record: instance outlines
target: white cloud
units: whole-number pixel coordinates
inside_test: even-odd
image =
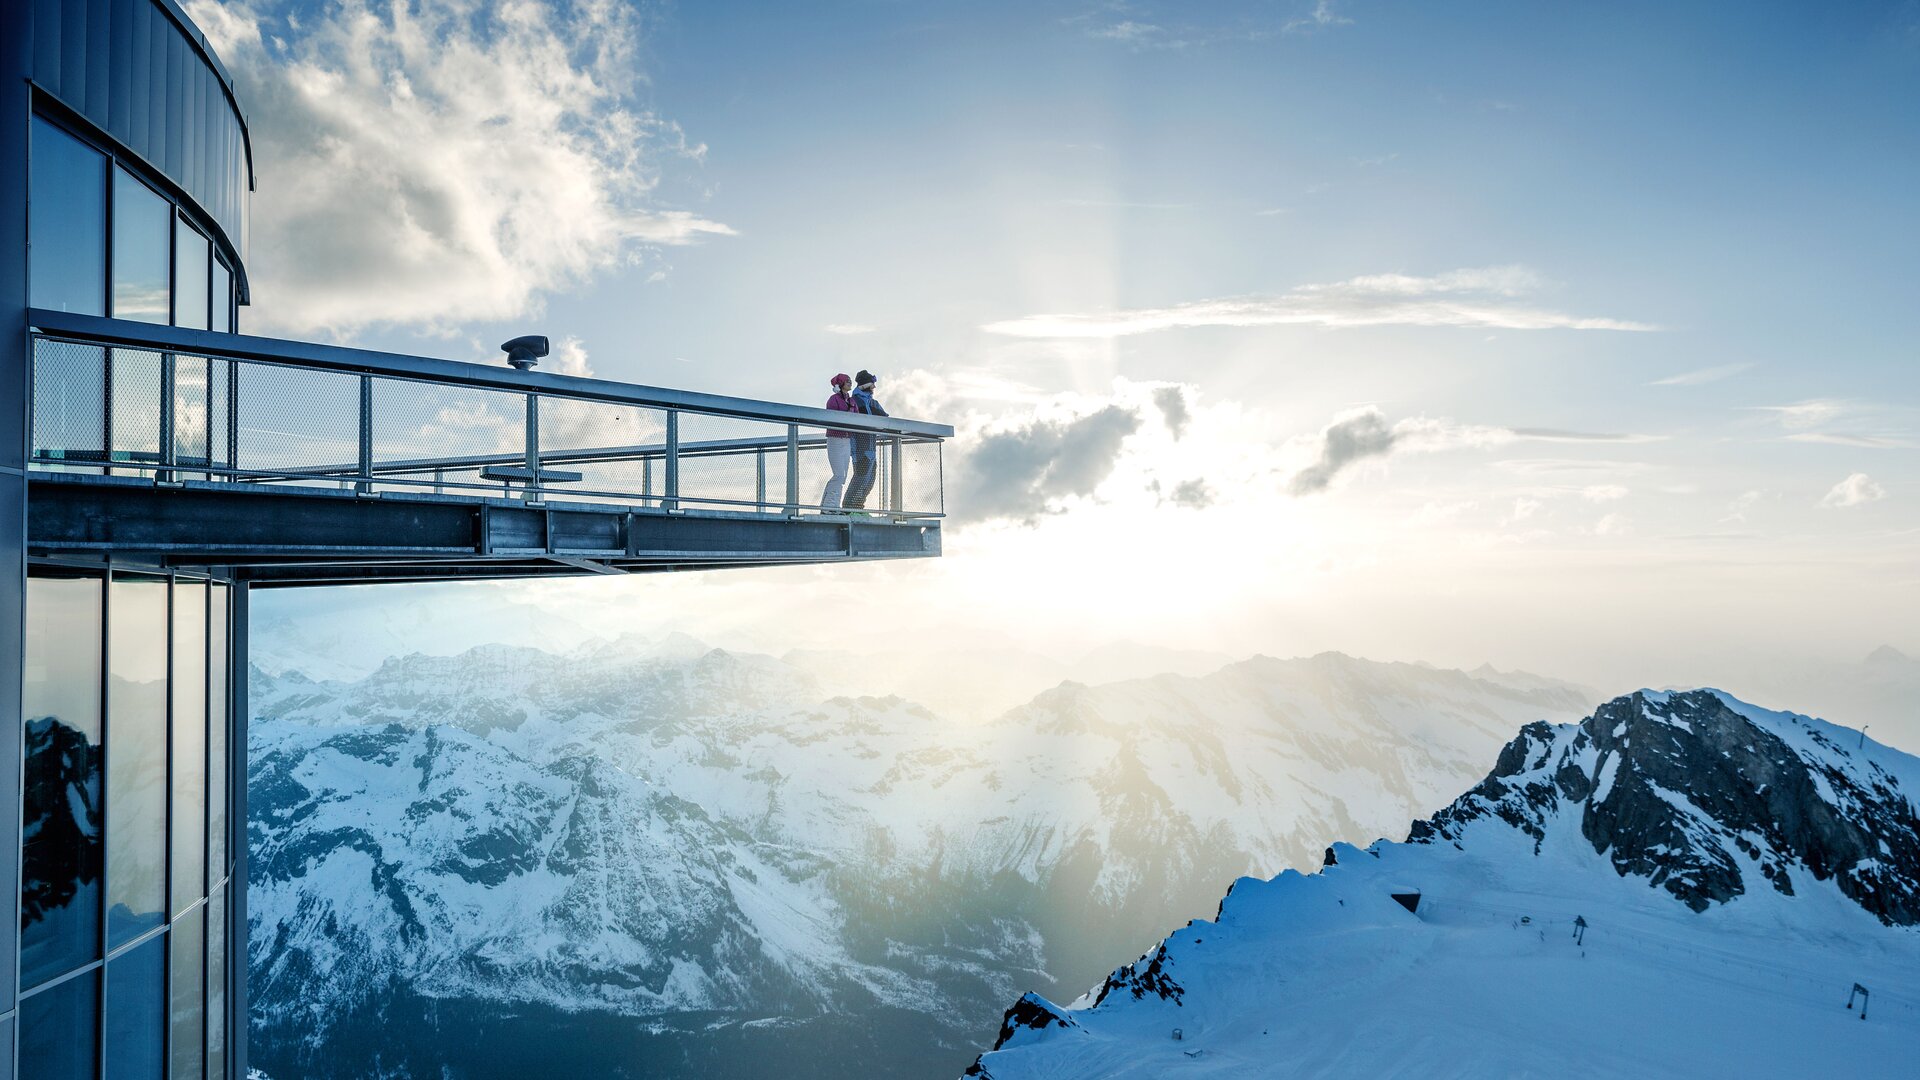
[[[876,332],[877,327],[866,324],[842,323],[832,323],[824,326],[823,330],[828,333],[837,335],[852,336],[868,334]]]
[[[1650,386],[1691,386],[1702,385],[1722,380],[1751,368],[1753,364],[1744,362],[1727,364],[1682,373],[1652,381],[1646,384]]]
[[[1724,522],[1746,522],[1747,512],[1763,499],[1767,497],[1767,492],[1760,489],[1750,489],[1738,496],[1728,504],[1728,514],[1719,521]]]
[[[1602,537],[1621,536],[1631,531],[1627,519],[1617,513],[1610,513],[1605,515],[1596,522],[1591,531],[1593,535]]]
[[[1530,519],[1543,507],[1544,503],[1538,499],[1522,496],[1515,499],[1510,514],[1503,520],[1502,525],[1512,525]]]
[[[1138,43],[1150,40],[1161,34],[1162,28],[1156,25],[1136,22],[1131,20],[1124,20],[1117,23],[1091,29],[1088,33],[1093,37],[1132,43]]]
[[[561,340],[542,366],[552,373],[580,377],[593,377],[595,373],[590,363],[587,351],[579,337],[567,336]]]
[[[1614,501],[1624,498],[1630,494],[1630,490],[1623,485],[1615,484],[1599,484],[1588,486],[1582,489],[1581,496],[1588,501],[1597,503]]]
[[[1783,426],[1792,429],[1807,429],[1829,422],[1848,412],[1850,407],[1847,403],[1829,399],[1812,399],[1787,405],[1755,407],[1757,411],[1768,413]]]
[[[1649,331],[1654,326],[1616,319],[1578,316],[1528,306],[1519,299],[1543,287],[1537,275],[1521,266],[1464,269],[1427,277],[1398,274],[1367,275],[1340,282],[1300,286],[1284,294],[1195,301],[1172,306],[1093,313],[1049,313],[993,322],[982,327],[989,333],[1019,337],[1058,338],[1111,338],[1183,328],[1306,325],[1339,328],[1391,325],[1512,329],[1556,329]]]
[[[1283,28],[1286,32],[1296,32],[1318,30],[1340,25],[1351,25],[1353,20],[1337,13],[1331,0],[1316,0],[1314,7],[1303,16],[1288,21]]]
[[[518,0],[423,0],[387,6],[368,0],[341,0],[321,17],[296,22],[286,0],[190,1],[191,12],[233,71],[249,110],[258,180],[251,262],[255,326],[281,332],[347,331],[378,322],[442,329],[458,320],[511,318],[537,309],[541,295],[640,256],[650,246],[686,244],[734,230],[690,211],[654,206],[662,163],[703,157],[676,125],[632,103],[630,90],[645,79],[637,69],[638,17],[628,5],[587,0],[544,5]]]
[[[1912,448],[1915,444],[1907,440],[1893,437],[1837,432],[1796,432],[1785,437],[1791,441],[1819,444],[1837,445],[1867,449],[1901,449]]]
[[[1864,473],[1853,473],[1834,486],[1821,501],[1820,505],[1841,508],[1853,507],[1882,500],[1886,497],[1886,490]]]
[[[1642,442],[1657,437],[1626,434],[1592,434],[1533,428],[1522,429],[1457,423],[1446,419],[1412,417],[1390,422],[1378,407],[1369,405],[1338,414],[1331,423],[1308,441],[1313,449],[1314,459],[1291,477],[1289,490],[1297,496],[1326,491],[1338,475],[1359,462],[1401,452],[1429,453],[1505,446],[1528,441],[1565,442]],[[1589,485],[1581,490],[1596,502],[1628,493],[1616,485]]]

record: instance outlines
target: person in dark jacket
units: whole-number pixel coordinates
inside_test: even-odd
[[[877,468],[877,436],[869,432],[854,432],[851,447],[851,474],[843,504],[851,511],[864,511],[867,499],[874,485]],[[890,415],[873,395],[878,378],[864,368],[855,377],[855,387],[852,397],[853,406],[860,414],[884,417]]]

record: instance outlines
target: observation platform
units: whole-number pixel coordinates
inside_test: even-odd
[[[942,447],[950,426],[506,368],[33,309],[27,314],[33,335],[33,391],[28,490],[28,549],[36,555],[86,560],[125,558],[178,567],[222,567],[254,587],[641,572],[936,557],[941,553]],[[829,474],[825,445],[829,429],[872,438],[877,460],[865,517],[823,511],[816,503]]]

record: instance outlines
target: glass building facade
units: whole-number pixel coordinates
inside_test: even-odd
[[[207,416],[219,408],[217,365],[194,357],[104,346],[84,350],[91,382],[33,369],[23,341],[29,308],[231,334],[245,293],[246,204],[251,187],[250,148],[230,79],[175,0],[21,0],[1,5],[0,127],[0,316],[12,320],[0,338],[0,381],[9,437],[0,448],[0,651],[19,658],[0,670],[0,701],[16,695],[21,708],[0,739],[0,839],[17,845],[0,862],[0,892],[12,906],[0,929],[0,1078],[221,1080],[244,1071],[244,843],[231,833],[243,817],[233,747],[244,747],[236,676],[243,670],[245,586],[219,566],[180,566],[161,556],[102,549],[94,558],[35,558],[25,546],[24,420],[60,448],[58,470],[105,477],[208,456]]]
[[[22,1023],[17,1075],[24,1078],[143,1077],[224,1077],[228,891],[232,886],[224,786],[207,779],[228,776],[232,718],[228,635],[233,603],[230,584],[207,576],[42,564],[31,566],[26,587],[19,1015]]]

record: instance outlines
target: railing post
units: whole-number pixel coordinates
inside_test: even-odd
[[[669,409],[666,414],[665,501],[664,508],[668,510],[678,509],[679,484],[679,409]]]
[[[524,463],[529,476],[524,491],[525,500],[531,503],[541,502],[538,395],[529,392],[525,399],[524,448]]]
[[[102,388],[103,414],[102,455],[106,466],[103,471],[105,475],[113,475],[114,447],[113,400],[113,368],[116,349],[103,347]],[[35,342],[36,364],[39,353],[39,341]]]
[[[889,498],[888,509],[897,514],[904,510],[903,444],[899,436],[891,439],[890,452]]]
[[[159,448],[161,464],[171,466],[175,460],[174,413],[174,353],[164,352],[160,354],[161,364],[161,376],[159,428]],[[171,469],[156,470],[155,481],[169,482],[174,478]]]
[[[354,486],[358,494],[372,493],[373,459],[372,409],[372,376],[362,375],[360,379],[358,421],[358,445],[357,470],[360,481]]]
[[[799,424],[789,424],[787,430],[785,507],[791,513],[799,513]]]
[[[764,513],[766,509],[766,453],[764,449],[757,449],[755,453],[756,505],[756,512]]]
[[[238,360],[229,360],[228,399],[226,441],[226,465],[229,470],[228,481],[238,480],[238,463],[237,459],[240,397],[238,386],[238,375],[243,366]]]

